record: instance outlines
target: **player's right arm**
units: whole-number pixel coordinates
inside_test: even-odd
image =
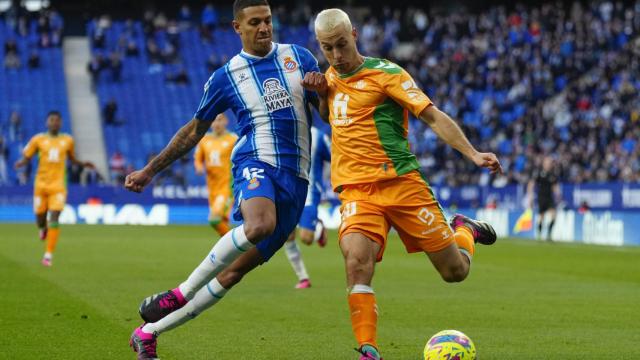
[[[13,166],[17,169],[24,166],[28,164],[32,157],[34,156],[38,149],[38,144],[39,136],[37,135],[32,137],[28,144],[24,148],[22,156]]]
[[[128,175],[125,180],[125,188],[135,192],[141,192],[145,186],[149,184],[154,176],[185,155],[194,148],[206,133],[211,125],[212,120],[200,120],[194,118],[177,132],[166,147],[141,170],[135,171]]]
[[[125,180],[125,188],[131,191],[138,192],[142,192],[145,186],[149,184],[155,175],[166,168],[171,164],[185,155],[195,147],[206,133],[217,115],[223,112],[229,107],[225,91],[226,85],[224,82],[225,76],[220,74],[225,70],[221,68],[212,75],[204,86],[204,93],[197,111],[190,122],[183,126],[174,136],[166,147],[141,170],[135,171],[128,175]]]

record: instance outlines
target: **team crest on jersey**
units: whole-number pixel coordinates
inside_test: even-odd
[[[246,187],[250,190],[253,190],[259,187],[260,185],[260,183],[258,179],[257,178],[253,178],[249,181],[249,185]]]
[[[291,72],[296,70],[298,66],[298,64],[290,57],[285,57],[284,60],[284,67],[287,72]]]
[[[263,82],[263,100],[268,112],[272,112],[289,107],[293,107],[293,102],[291,97],[287,90],[283,87],[278,79],[274,78],[269,78]]]

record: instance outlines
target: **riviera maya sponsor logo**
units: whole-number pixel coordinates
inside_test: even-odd
[[[253,178],[249,181],[249,185],[246,187],[250,190],[254,190],[260,186],[260,183],[258,179],[257,178]]]
[[[298,67],[298,64],[290,57],[285,57],[284,60],[284,67],[287,72],[291,72],[295,71]]]
[[[279,79],[273,78],[268,78],[263,83],[263,100],[267,109],[270,113],[275,111],[293,106],[293,102],[291,96],[284,87],[280,83]]]

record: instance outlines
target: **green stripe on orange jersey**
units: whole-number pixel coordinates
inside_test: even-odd
[[[410,151],[407,138],[408,126],[408,110],[417,116],[432,103],[417,86],[409,74],[399,66],[386,60],[366,57],[364,63],[349,74],[338,74],[331,66],[326,74],[329,85],[328,101],[332,131],[332,185],[335,190],[343,185],[374,182],[393,178],[419,168],[416,158]]]

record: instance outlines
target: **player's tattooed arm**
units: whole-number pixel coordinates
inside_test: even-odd
[[[135,171],[127,175],[124,186],[131,191],[138,192],[142,192],[145,186],[149,184],[155,174],[163,170],[176,160],[182,157],[195,147],[208,130],[213,120],[207,121],[193,119],[181,128],[174,136],[166,147],[141,170]]]
[[[493,173],[502,173],[502,168],[498,159],[494,153],[484,153],[477,151],[469,141],[460,128],[448,115],[440,110],[435,105],[431,105],[421,112],[419,119],[429,125],[438,136],[449,145],[474,162],[478,166],[488,168]]]
[[[205,121],[193,119],[181,128],[174,136],[166,147],[162,150],[160,154],[151,160],[144,169],[152,176],[153,176],[166,168],[175,161],[181,158],[194,148],[206,133],[211,125],[211,121]]]

